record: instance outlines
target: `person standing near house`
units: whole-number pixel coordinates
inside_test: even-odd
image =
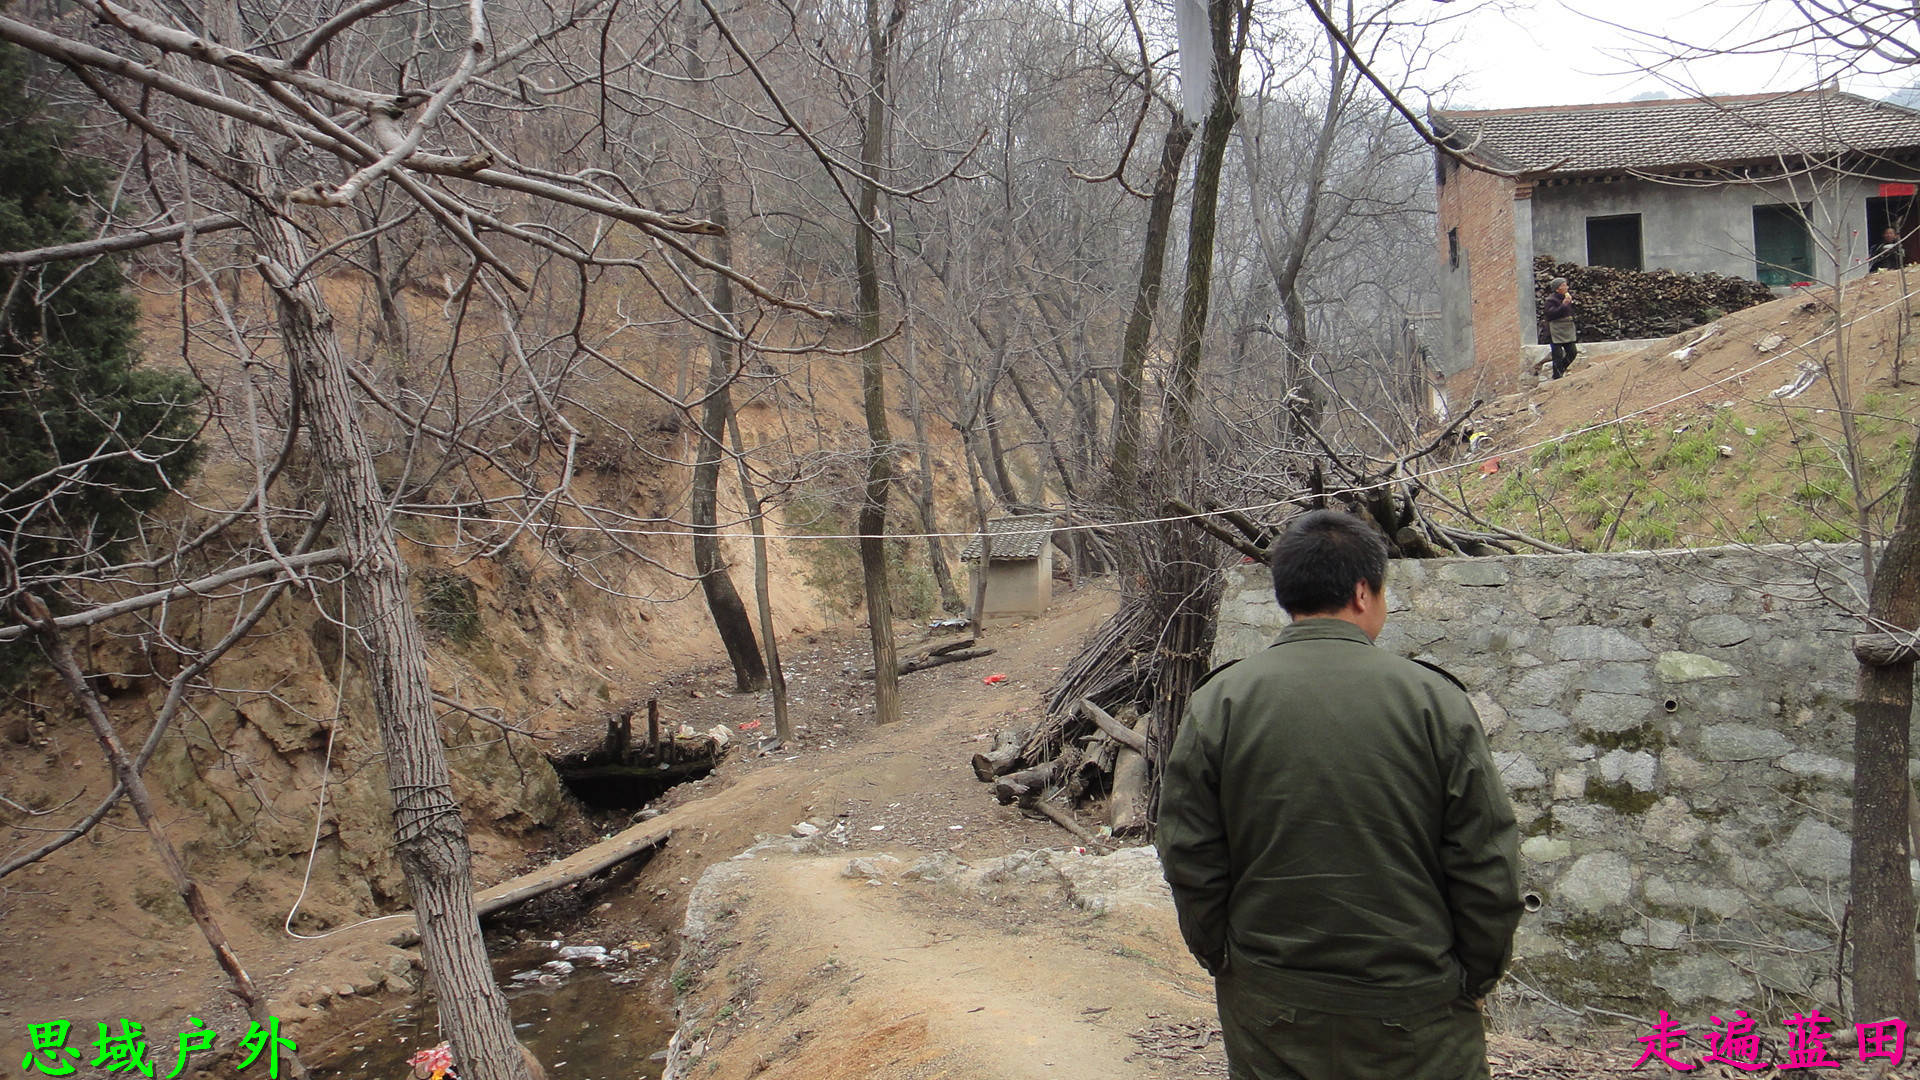
[[[1574,316],[1574,301],[1566,278],[1554,278],[1550,284],[1551,290],[1542,313],[1548,327],[1553,379],[1558,380],[1562,377],[1577,355],[1577,332]]]
[[[1237,1080],[1482,1080],[1489,1076],[1480,1000],[1494,987],[1508,961],[1521,911],[1516,820],[1474,709],[1452,675],[1374,646],[1386,619],[1386,545],[1377,531],[1352,515],[1320,509],[1296,518],[1273,544],[1275,597],[1293,620],[1270,649],[1212,673],[1194,692],[1165,767],[1156,842],[1186,945],[1214,978],[1230,1075]]]
[[[1891,225],[1883,230],[1880,244],[1876,248],[1871,261],[1871,270],[1896,270],[1904,267],[1905,257],[1904,246],[1899,232]]]

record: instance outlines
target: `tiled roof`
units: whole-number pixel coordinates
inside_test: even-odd
[[[1546,174],[1626,170],[1674,170],[1686,167],[1852,151],[1878,153],[1920,148],[1920,112],[1830,89],[1800,92],[1589,105],[1470,111],[1435,110],[1431,115],[1438,134],[1453,136],[1450,141],[1499,166]]]
[[[992,538],[992,556],[993,560],[1037,558],[1051,539],[1051,517],[1047,515],[1026,515],[997,519],[988,522]],[[982,553],[982,540],[977,534],[961,553],[962,560],[978,560]]]

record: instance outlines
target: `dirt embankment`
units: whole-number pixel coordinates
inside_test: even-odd
[[[711,779],[674,790],[659,805],[672,818],[673,840],[636,878],[594,897],[573,933],[593,940],[671,943],[692,884],[709,865],[735,855],[765,835],[822,813],[859,831],[850,848],[945,852],[969,859],[1064,842],[1066,835],[1050,822],[1030,822],[995,804],[966,768],[975,737],[1020,719],[1110,605],[1111,596],[1090,589],[1066,596],[1054,617],[993,633],[994,657],[919,673],[904,679],[906,721],[876,732],[860,670],[868,663],[859,632],[802,636],[789,648],[788,667],[801,740],[777,755],[736,754]],[[25,1055],[28,1024],[68,1018],[90,1040],[94,1022],[125,1017],[146,1024],[154,1045],[167,1045],[192,1014],[230,1036],[245,1028],[193,927],[163,905],[171,896],[150,871],[144,835],[106,829],[85,859],[51,860],[5,883],[0,935],[0,1058]],[[313,939],[292,938],[279,926],[286,910],[271,878],[283,874],[297,888],[306,850],[260,866],[252,873],[208,874],[239,854],[192,850],[196,869],[211,886],[239,953],[300,1042],[324,1058],[327,1046],[345,1046],[373,1015],[409,995],[421,975],[413,953],[390,946],[379,926]],[[697,670],[635,688],[661,697],[668,720],[706,727],[759,721],[770,729],[767,695],[734,695],[725,665],[711,660]],[[498,858],[494,880],[552,857],[550,851]],[[168,824],[184,831],[207,823],[188,812],[174,811]],[[576,845],[591,836],[560,837],[536,830],[535,843]],[[58,739],[53,746],[84,765],[82,745]],[[667,995],[663,966],[654,983],[632,991]],[[989,687],[981,678],[1002,671],[1009,680]],[[323,864],[315,876],[340,870]]]
[[[391,797],[366,680],[345,633],[338,588],[287,597],[210,675],[217,690],[196,696],[162,741],[145,775],[167,829],[253,976],[281,992],[290,1018],[332,1011],[341,998],[395,992],[419,980],[406,958],[385,950],[312,968],[326,948],[291,935],[318,936],[406,904],[405,886],[391,852]],[[708,664],[723,654],[697,589],[690,589],[688,542],[673,536],[608,537],[582,528],[521,536],[485,554],[453,522],[428,515],[400,519],[401,548],[413,567],[436,693],[473,711],[448,707],[440,719],[457,797],[463,802],[480,884],[496,882],[581,840],[587,826],[569,809],[542,755],[562,739],[593,738],[611,711],[652,694],[666,674]],[[124,805],[85,839],[0,882],[0,1022],[0,1049],[24,1039],[29,1021],[128,1017],[171,1032],[200,1007],[231,1014],[204,946]],[[47,677],[16,689],[0,710],[0,853],[28,850],[87,814],[113,786],[98,745],[64,690]],[[584,388],[596,433],[571,493],[666,534],[684,520],[693,438],[683,416],[625,384]],[[235,614],[232,600],[208,600],[101,625],[72,642],[97,679],[124,743],[140,745],[180,658],[166,645],[217,638]],[[775,469],[795,426],[807,428],[799,454],[859,431],[857,377],[835,358],[793,356],[781,388],[740,403],[741,434],[767,468]],[[809,637],[846,620],[846,602],[815,587],[819,544],[776,541],[772,546],[773,622],[789,652],[803,657]],[[184,499],[167,509],[188,534],[251,490],[247,440],[211,424],[206,462]],[[214,382],[236,375],[227,359],[179,336],[172,305],[200,301],[158,291],[147,295],[146,348],[157,358],[189,357]],[[670,387],[703,347],[693,338],[635,352],[631,369]],[[744,538],[725,536],[721,547],[751,605],[752,548]],[[732,469],[722,471],[719,512],[729,533],[746,532]],[[797,529],[822,525],[796,520],[829,496],[803,488],[788,493]],[[222,553],[202,552],[185,576],[222,569]],[[332,281],[342,311],[357,310],[349,285]],[[444,323],[436,304],[419,304],[422,327]],[[936,475],[959,491],[951,460],[939,459]],[[706,693],[725,693],[730,679],[700,676]],[[234,545],[244,554],[255,525],[243,522]],[[115,583],[133,593],[153,583]]]
[[[1889,519],[1900,501],[1882,496],[1904,476],[1913,420],[1920,405],[1920,273],[1877,273],[1844,289],[1806,288],[1631,353],[1581,356],[1563,379],[1486,401],[1468,423],[1488,437],[1452,451],[1450,461],[1428,461],[1433,486],[1492,521],[1548,540],[1592,550],[1851,539],[1858,531],[1861,505],[1874,519]]]

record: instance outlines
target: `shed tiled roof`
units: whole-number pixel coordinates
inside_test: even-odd
[[[1025,515],[991,520],[989,524],[992,540],[992,560],[1038,558],[1050,540],[1052,518],[1047,515]],[[962,560],[978,560],[982,553],[982,540],[976,534],[961,553]]]
[[[1631,170],[1672,170],[1698,166],[1845,152],[1886,153],[1920,148],[1920,112],[1828,88],[1810,91],[1606,104],[1467,111],[1435,110],[1431,117],[1439,134],[1452,136],[1450,141],[1499,166],[1546,174]]]

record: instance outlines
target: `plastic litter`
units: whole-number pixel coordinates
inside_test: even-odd
[[[982,682],[987,685],[996,685],[1005,681],[1008,677],[1003,673],[995,673],[985,677]]]
[[[1798,366],[1795,380],[1771,392],[1769,396],[1776,399],[1791,399],[1799,396],[1812,386],[1820,374],[1820,366],[1813,361],[1807,360],[1801,362]]]

